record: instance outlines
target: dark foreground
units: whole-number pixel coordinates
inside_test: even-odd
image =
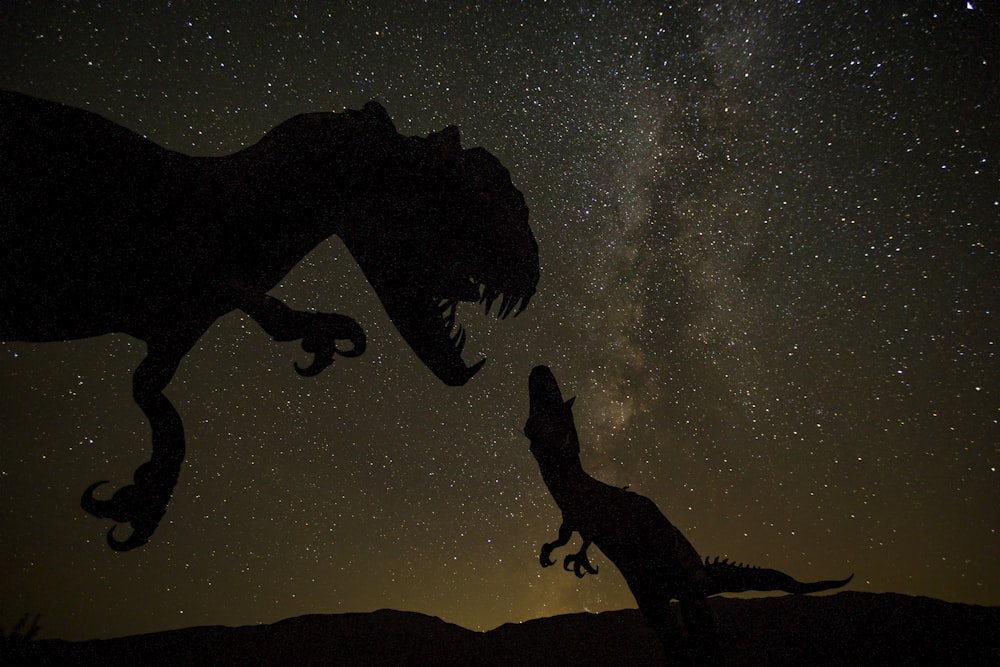
[[[43,640],[0,646],[0,664],[65,665],[550,665],[659,665],[663,657],[653,632],[645,626],[636,610],[565,615],[502,626],[487,632],[476,632],[418,613],[384,610],[372,613],[304,616],[267,625],[238,627],[208,626],[113,639],[77,642]],[[830,596],[711,600],[727,665],[935,664],[1000,665],[1000,607],[983,607],[894,594],[844,592]]]

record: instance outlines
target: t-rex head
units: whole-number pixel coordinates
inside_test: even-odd
[[[377,175],[378,214],[384,218],[353,227],[341,236],[369,280],[398,331],[424,364],[447,385],[463,385],[484,365],[485,359],[467,367],[461,355],[465,342],[465,331],[456,323],[458,302],[483,303],[487,314],[499,298],[495,313],[500,319],[523,310],[534,293],[539,276],[537,244],[528,223],[529,212],[521,193],[513,186],[509,173],[493,155],[481,148],[462,149],[458,128],[452,126],[423,138],[398,136],[384,108],[370,101],[361,112],[352,112],[354,119],[382,129],[385,141],[375,159],[380,167],[369,172]]]
[[[579,442],[572,411],[572,407],[576,397],[564,401],[554,375],[548,367],[539,365],[532,369],[529,378],[529,415],[523,431],[530,441],[530,450],[537,459],[567,459],[574,460],[579,458]]]

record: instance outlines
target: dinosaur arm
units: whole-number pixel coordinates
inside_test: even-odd
[[[543,544],[541,548],[539,561],[542,567],[548,567],[556,563],[550,557],[553,550],[568,543],[572,536],[574,529],[564,520],[559,527],[557,539],[555,541]]]
[[[295,363],[296,371],[305,376],[316,375],[332,363],[335,354],[348,357],[358,356],[364,352],[366,345],[366,337],[360,325],[352,318],[334,313],[307,312],[294,310],[281,301],[269,295],[237,286],[238,307],[251,317],[275,340],[280,342],[301,339],[304,351],[316,354],[313,362],[304,369]],[[338,340],[348,340],[351,346],[343,349],[337,345]]]

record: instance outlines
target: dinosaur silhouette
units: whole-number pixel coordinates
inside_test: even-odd
[[[529,377],[530,414],[524,428],[545,483],[561,511],[562,520],[557,539],[541,546],[540,563],[544,568],[555,564],[550,558],[553,549],[566,545],[575,531],[580,533],[583,543],[579,551],[564,558],[564,568],[579,577],[599,572],[588,560],[587,550],[593,542],[620,569],[647,623],[655,629],[668,657],[677,662],[714,662],[718,659],[713,617],[705,598],[724,592],[780,590],[800,595],[845,586],[854,576],[843,580],[802,583],[779,571],[708,559],[702,560],[697,551],[651,500],[638,494],[600,482],[584,472],[579,456],[579,442],[572,411],[573,399],[564,402],[555,377],[547,366],[535,366]],[[681,630],[670,608],[670,598],[678,598],[684,627],[690,635],[691,646],[684,646]]]
[[[356,259],[401,335],[423,363],[447,385],[464,385],[482,366],[486,359],[467,367],[461,358],[466,333],[455,325],[457,302],[485,302],[486,314],[500,296],[499,317],[525,309],[538,281],[538,256],[524,200],[500,162],[483,148],[463,149],[454,125],[424,138],[399,135],[383,106],[371,101],[360,111],[303,114],[279,124],[254,145],[226,157],[193,157],[170,151],[94,113],[12,92],[0,92],[0,340],[57,341],[121,332],[147,342],[147,354],[133,374],[133,396],[152,428],[152,457],[134,473],[134,482],[104,501],[93,497],[99,481],[85,490],[80,504],[93,515],[132,525],[130,537],[119,541],[111,528],[106,537],[111,548],[124,551],[146,544],[166,510],[185,454],[182,420],[163,392],[184,356],[217,318],[239,308],[277,341],[298,340],[314,360],[298,373],[316,376],[338,356],[353,357],[365,351],[366,336],[356,321],[342,314],[296,311],[267,294],[315,245],[336,234]]]

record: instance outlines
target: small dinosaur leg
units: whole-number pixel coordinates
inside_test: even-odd
[[[275,340],[280,342],[302,339],[302,348],[315,356],[311,364],[302,369],[296,361],[294,365],[297,372],[304,376],[313,376],[318,374],[333,362],[335,353],[347,357],[359,356],[366,349],[366,337],[360,325],[353,318],[333,313],[295,311],[279,300],[266,294],[259,294],[248,291],[239,291],[239,308],[256,321]],[[347,348],[337,347],[337,340],[347,340],[351,346]]]
[[[708,665],[721,664],[718,641],[716,634],[714,619],[706,598],[693,596],[680,597],[680,605],[681,615],[688,638],[691,653],[695,664],[700,665],[704,664]]]
[[[598,573],[598,568],[590,564],[586,551],[593,542],[585,540],[580,549],[576,554],[567,555],[564,560],[564,569],[567,571],[573,571],[578,578],[583,578],[587,573],[597,575]]]
[[[556,564],[550,557],[553,550],[567,544],[571,538],[574,531],[572,527],[564,520],[561,524],[558,532],[558,536],[555,541],[543,544],[541,548],[539,560],[542,567],[548,567]]]
[[[133,398],[148,418],[152,432],[152,458],[136,470],[133,484],[119,489],[110,500],[95,500],[92,492],[105,481],[94,482],[82,495],[81,504],[84,510],[100,518],[109,518],[121,523],[131,523],[132,534],[123,541],[116,540],[113,526],[106,535],[109,546],[118,551],[128,551],[146,543],[156,529],[173,491],[185,453],[183,425],[177,411],[162,392],[169,382],[190,345],[159,345],[149,342],[149,353],[133,373]]]
[[[689,651],[688,642],[671,608],[671,595],[661,578],[656,577],[652,580],[647,579],[641,583],[634,576],[626,579],[637,603],[644,620],[655,632],[663,648],[667,665],[688,665],[695,664]]]

